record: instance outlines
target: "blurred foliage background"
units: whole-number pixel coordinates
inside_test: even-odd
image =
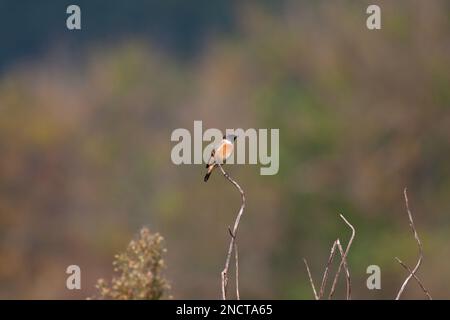
[[[143,225],[163,235],[168,249],[165,260],[173,298],[220,298],[220,276],[229,240],[227,226],[232,223],[240,204],[238,192],[224,179],[215,173],[207,184],[203,183],[204,165],[172,165],[170,132],[177,128],[193,129],[193,120],[202,120],[204,128],[280,128],[280,172],[274,176],[261,176],[257,165],[235,165],[227,168],[247,192],[247,207],[240,226],[240,252],[241,298],[309,299],[313,297],[301,258],[307,257],[317,282],[335,237],[346,243],[350,233],[337,214],[342,213],[356,226],[357,234],[349,258],[355,298],[392,299],[407,275],[394,259],[396,255],[411,265],[415,264],[418,249],[409,228],[402,192],[407,185],[416,225],[424,245],[425,257],[419,276],[435,298],[450,298],[450,214],[450,3],[444,0],[364,1],[173,1],[0,1],[0,284],[0,298],[83,298],[94,295],[97,278],[111,278],[113,255],[124,250]],[[82,13],[82,31],[68,31],[65,26],[66,6],[79,3]],[[367,5],[376,3],[382,7],[382,30],[370,31],[365,27]],[[65,287],[67,265],[78,264],[82,272],[82,290],[69,291]],[[378,264],[382,272],[382,289],[370,291],[366,288],[366,266]],[[412,280],[404,297],[423,298],[421,291]],[[337,297],[344,297],[342,282]]]

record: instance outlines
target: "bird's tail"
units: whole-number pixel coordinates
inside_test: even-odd
[[[207,173],[204,178],[204,182],[207,182],[215,166],[214,164],[211,164],[207,167],[208,169]]]

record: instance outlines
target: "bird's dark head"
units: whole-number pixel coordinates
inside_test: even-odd
[[[231,142],[235,142],[237,138],[237,136],[233,134],[229,134],[231,135],[226,135],[225,137],[225,134],[223,138]]]

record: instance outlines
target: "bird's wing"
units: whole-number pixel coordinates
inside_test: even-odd
[[[211,152],[211,153],[210,160],[209,158],[207,165],[206,163],[206,168],[207,168],[215,162],[215,150],[214,148]]]

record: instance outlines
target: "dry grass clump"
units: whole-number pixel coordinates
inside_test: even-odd
[[[153,234],[145,227],[140,230],[139,238],[131,241],[125,251],[115,256],[113,264],[115,272],[120,274],[113,277],[110,283],[103,279],[99,279],[96,286],[99,291],[99,299],[136,300],[157,300],[168,296],[168,292],[170,288],[167,281],[161,273],[165,267],[163,256],[166,250],[163,246],[163,237],[157,233]]]

